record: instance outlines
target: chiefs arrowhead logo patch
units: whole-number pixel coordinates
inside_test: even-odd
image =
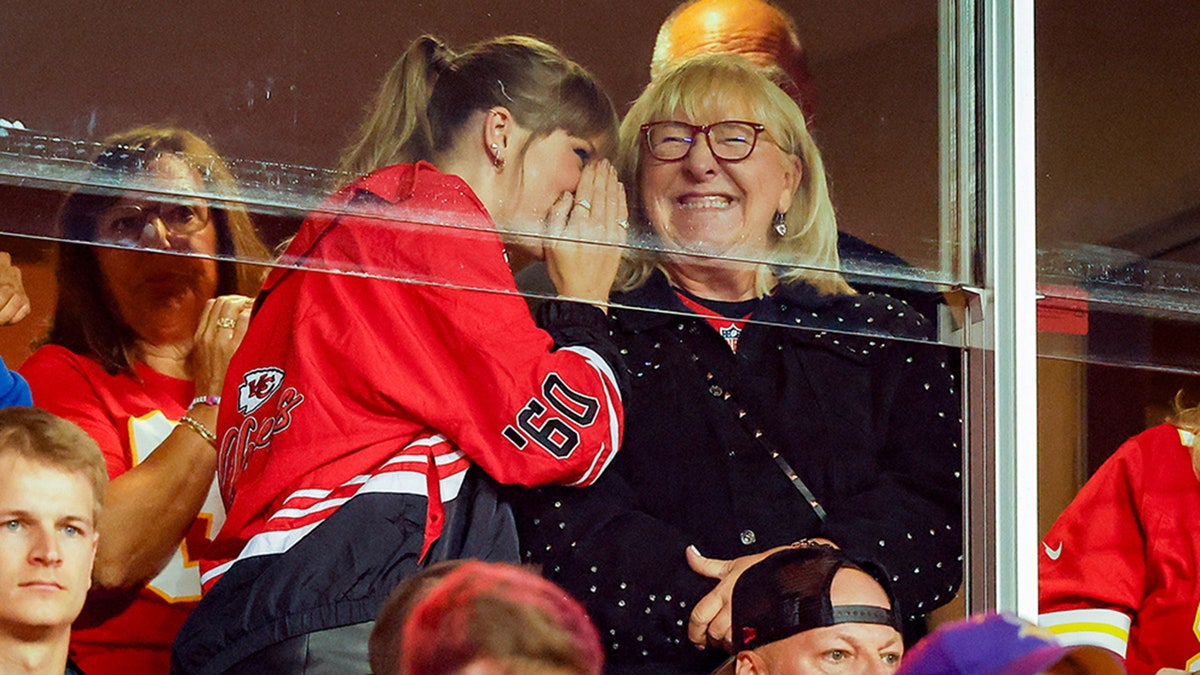
[[[248,371],[243,377],[243,381],[238,387],[238,411],[244,415],[248,415],[252,413],[265,403],[281,386],[285,371],[276,367],[266,367]]]

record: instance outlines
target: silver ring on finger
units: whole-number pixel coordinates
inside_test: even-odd
[[[223,316],[216,319],[216,325],[220,328],[232,330],[236,327],[236,320],[232,318]]]
[[[590,212],[592,206],[590,201],[583,199],[575,201],[575,206],[583,208]]]
[[[628,229],[629,225],[629,221],[624,218],[620,218],[615,221],[617,225],[623,229]]]

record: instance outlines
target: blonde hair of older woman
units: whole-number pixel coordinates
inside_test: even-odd
[[[839,272],[836,218],[820,153],[808,131],[803,114],[796,102],[757,67],[742,57],[724,54],[699,56],[678,62],[649,84],[626,115],[620,129],[617,165],[625,184],[637,186],[645,146],[641,128],[644,123],[682,118],[695,119],[713,111],[765,125],[766,132],[759,142],[775,142],[783,151],[799,158],[803,166],[803,178],[786,215],[787,234],[775,238],[770,256],[757,267],[755,290],[760,296],[769,293],[779,283],[808,282],[825,294],[855,294]],[[661,244],[647,221],[640,202],[639,187],[634,187],[630,210],[636,246],[626,255],[616,288],[630,291],[646,281],[655,268],[663,269]]]

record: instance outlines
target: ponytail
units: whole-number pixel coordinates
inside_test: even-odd
[[[613,138],[618,124],[614,107],[593,76],[552,46],[532,37],[506,36],[480,42],[458,55],[433,35],[417,37],[385,77],[355,137],[341,157],[339,181],[345,184],[384,166],[432,159],[451,147],[472,115],[500,105],[510,109],[516,121],[531,133],[531,139],[547,135],[560,128],[580,138]]]
[[[435,36],[423,35],[415,40],[385,76],[378,92],[367,109],[367,113],[352,142],[343,153],[338,168],[343,175],[340,179],[344,184],[384,166],[431,159],[433,142],[428,113],[428,104],[434,84],[441,75],[453,68],[454,52]]]

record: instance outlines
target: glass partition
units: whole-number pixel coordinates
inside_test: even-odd
[[[1200,62],[1187,46],[1200,35],[1200,12],[1193,2],[1170,2],[1137,9],[1117,3],[1037,3],[1038,262],[1040,350],[1047,373],[1062,395],[1042,404],[1072,410],[1068,416],[1082,423],[1043,441],[1043,454],[1088,457],[1065,469],[1076,488],[1123,440],[1164,419],[1177,392],[1183,391],[1185,406],[1194,402],[1200,359],[1190,340],[1196,330],[1198,268],[1193,238],[1200,182],[1195,165],[1197,113],[1190,94],[1200,80]],[[1045,516],[1052,519],[1063,504],[1061,497],[1048,504]]]
[[[350,10],[291,6],[278,12],[247,9],[218,13],[197,7],[164,12],[134,4],[119,12],[56,3],[5,23],[6,85],[0,105],[10,130],[2,140],[5,183],[42,188],[95,182],[81,175],[105,136],[141,125],[173,122],[211,141],[238,179],[239,195],[218,196],[247,203],[270,244],[284,239],[297,223],[283,224],[312,209],[344,178],[336,174],[339,155],[351,138],[384,73],[420,30],[438,34],[457,47],[506,32],[534,34],[558,45],[597,74],[622,114],[647,81],[654,37],[673,2],[641,3],[635,16],[616,16],[598,3],[574,8],[567,18],[558,2],[535,1],[504,13],[468,3],[454,11],[422,3],[401,13],[368,4]],[[813,82],[806,110],[825,159],[840,226],[845,271],[863,283],[913,287],[917,293],[943,291],[963,282],[958,261],[958,229],[944,230],[941,208],[939,86],[938,5],[875,1],[829,9],[812,2],[784,5],[799,27]],[[155,50],[142,48],[143,36],[167,33],[167,26],[209,26],[214,37]],[[6,228],[25,233],[46,232],[47,223],[23,222]],[[64,32],[63,25],[89,26]],[[55,62],[52,72],[36,65]]]
[[[335,193],[360,177],[340,163],[389,69],[411,41],[428,31],[459,47],[507,33],[534,35],[557,45],[594,74],[623,116],[648,84],[656,36],[674,0],[628,3],[527,0],[515,3],[361,3],[339,8],[310,3],[211,8],[130,2],[118,8],[67,2],[46,3],[6,18],[0,34],[0,250],[12,253],[34,305],[33,317],[0,329],[0,357],[19,369],[46,334],[57,301],[56,265],[73,250],[177,256],[180,268],[207,257],[235,261],[278,282],[290,270],[393,283],[450,305],[483,294],[521,297],[535,308],[556,295],[561,272],[528,260],[548,248],[581,243],[615,248],[661,272],[663,294],[628,292],[601,303],[620,322],[643,315],[679,317],[679,331],[722,299],[729,305],[764,296],[779,307],[749,310],[723,338],[746,369],[774,364],[755,376],[783,389],[811,376],[813,393],[783,392],[760,426],[742,429],[754,438],[820,428],[802,440],[827,448],[794,467],[770,463],[764,484],[798,490],[820,518],[823,494],[807,495],[802,473],[811,472],[834,514],[899,521],[871,530],[871,554],[889,545],[933,549],[950,540],[952,553],[926,568],[904,557],[895,582],[937,585],[905,612],[917,618],[957,596],[962,563],[964,458],[994,451],[996,444],[966,445],[996,431],[982,410],[995,385],[980,373],[1006,367],[994,359],[995,281],[983,261],[988,228],[1010,225],[981,219],[986,193],[981,185],[977,58],[984,23],[972,2],[786,0],[777,4],[795,21],[804,53],[803,118],[820,155],[753,175],[751,156],[722,164],[715,186],[666,193],[679,214],[707,209],[739,215],[791,167],[797,183],[819,180],[823,161],[832,212],[827,219],[772,221],[772,209],[758,209],[746,236],[723,248],[660,223],[644,198],[653,188],[643,172],[624,175],[630,205],[628,238],[618,243],[565,217],[567,227],[509,232],[499,216],[508,206],[475,182],[454,183],[454,196],[406,203],[410,183],[359,183],[360,191]],[[1133,265],[1133,258],[1070,243],[1042,246],[1039,276],[1045,307],[1057,307],[1068,333],[1112,305],[1148,320],[1188,304],[1187,269]],[[681,277],[696,272],[752,271],[767,280],[750,297],[692,297]],[[264,247],[215,244],[207,252],[163,243],[196,235],[219,217],[230,223],[247,216]],[[208,142],[161,152],[113,136],[144,125],[175,125]],[[518,450],[538,438],[562,450],[571,435],[543,421],[545,405],[502,433]],[[654,169],[698,183],[695,155],[717,160],[716,131],[693,131],[678,169],[660,161]],[[777,522],[742,528],[713,552],[728,557],[762,549]],[[834,366],[800,357],[738,352],[738,335],[757,325],[781,354],[792,348],[833,360]],[[540,179],[531,144],[494,159],[495,176],[522,166],[516,189]],[[652,356],[621,364],[634,392],[671,358]],[[782,147],[780,121],[764,119],[752,153],[777,153]],[[683,462],[661,470],[667,494],[692,478]],[[326,249],[317,245],[328,231],[348,223],[361,235]],[[367,330],[388,308],[374,307],[346,317],[346,326]],[[1085,359],[1125,363],[1140,351],[1117,339],[1110,359],[1089,351]],[[1073,342],[1042,343],[1045,357],[1080,359]],[[828,238],[820,256],[800,243],[785,256],[783,243],[813,240],[824,225]],[[706,381],[702,394],[728,402],[736,389]],[[711,113],[734,119],[750,113],[738,104],[717,104]],[[578,192],[565,205],[591,213],[600,203]],[[842,493],[839,475],[865,495],[862,506]],[[624,145],[645,163],[649,150],[641,136]],[[568,418],[585,414],[562,398],[549,402]],[[1175,281],[1143,303],[1150,279]],[[602,154],[601,133],[574,150]],[[723,471],[736,478],[735,454],[749,451],[740,440]],[[913,516],[934,501],[937,522]],[[627,430],[650,428],[630,409]],[[486,335],[491,316],[476,317],[472,328]],[[860,462],[853,453],[862,445],[879,453]],[[470,268],[484,258],[504,273]],[[934,621],[962,614],[960,602]],[[409,325],[417,334],[446,326]],[[720,119],[682,119],[700,127]],[[659,341],[639,346],[657,354]]]
[[[1044,622],[1068,639],[1107,646],[1127,655],[1130,673],[1149,666],[1195,670],[1194,606],[1175,622],[1140,612],[1152,605],[1154,593],[1175,603],[1185,594],[1152,581],[1163,573],[1162,553],[1168,549],[1184,551],[1182,565],[1195,565],[1193,549],[1178,543],[1166,544],[1154,504],[1165,489],[1179,499],[1161,513],[1180,512],[1196,485],[1190,467],[1187,415],[1177,419],[1174,414],[1200,401],[1200,352],[1195,348],[1200,316],[1200,269],[1194,234],[1200,211],[1200,170],[1193,159],[1200,147],[1194,130],[1199,119],[1193,93],[1200,84],[1200,58],[1192,47],[1200,37],[1200,8],[1194,3],[1036,2],[1037,115],[1037,197],[1039,358],[1039,537],[1044,538],[1041,559]],[[1065,549],[1087,547],[1089,557],[1110,561],[1103,575],[1080,572],[1078,578],[1097,586],[1066,605],[1061,598],[1067,587],[1058,570],[1072,568]],[[1090,539],[1080,536],[1081,514],[1123,489],[1114,486],[1127,479],[1129,504],[1106,514]],[[1100,610],[1090,631],[1062,620],[1066,610]],[[1138,472],[1146,461],[1180,480],[1178,489]],[[1105,534],[1112,533],[1145,553],[1125,557]],[[1139,590],[1117,602],[1089,597],[1119,594],[1132,579]],[[1173,634],[1173,647],[1163,652],[1152,636]],[[1176,419],[1184,436],[1161,424]],[[1127,526],[1131,517],[1145,526],[1137,531]],[[1095,475],[1091,493],[1078,492]],[[1134,436],[1139,439],[1113,457]]]

